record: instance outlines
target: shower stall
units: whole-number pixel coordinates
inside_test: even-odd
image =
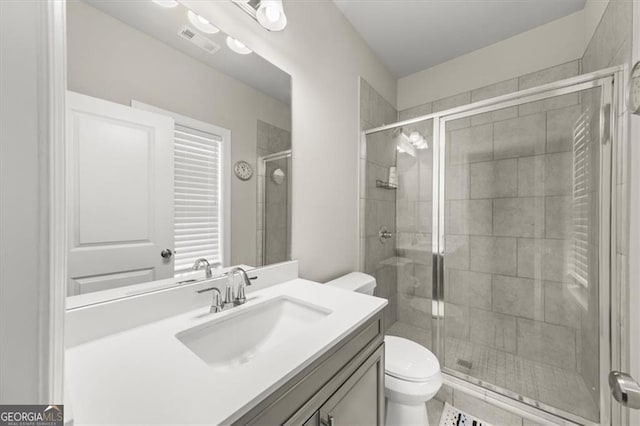
[[[531,405],[566,419],[587,424],[609,422],[610,410],[606,376],[616,355],[609,317],[612,309],[611,250],[612,183],[614,138],[618,137],[616,119],[619,108],[621,72],[617,68],[585,75],[366,131],[366,193],[363,206],[363,269],[378,279],[378,295],[390,300],[385,312],[387,333],[416,341],[436,353],[447,379]]]

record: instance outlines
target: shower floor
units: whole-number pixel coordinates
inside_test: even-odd
[[[517,355],[454,338],[446,338],[445,367],[455,370],[545,404],[594,421],[598,420],[598,405],[592,398],[589,389],[581,376],[573,372],[569,372],[560,368],[529,360]],[[428,348],[431,347],[431,330],[397,321],[388,329],[387,334],[404,337],[417,342]],[[458,360],[471,361],[471,367],[467,368],[458,364]]]

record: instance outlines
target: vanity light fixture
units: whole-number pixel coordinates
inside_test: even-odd
[[[256,18],[263,27],[271,31],[281,31],[287,26],[287,19],[283,7],[282,0],[261,0],[260,4],[256,12]]]
[[[234,3],[257,21],[266,29],[270,31],[281,31],[287,26],[287,18],[284,9],[282,0],[232,0]]]
[[[250,49],[245,45],[241,42],[227,35],[226,39],[226,43],[229,48],[233,51],[239,54],[246,55],[252,53],[252,50]]]
[[[190,10],[186,13],[191,24],[197,29],[202,32],[206,34],[215,34],[220,31],[217,27],[213,25],[206,19]]]
[[[152,0],[152,2],[159,6],[166,8],[173,8],[177,6],[179,1],[175,0]]]

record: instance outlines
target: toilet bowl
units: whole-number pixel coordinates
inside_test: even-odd
[[[443,379],[439,363],[435,355],[422,345],[407,339],[395,336],[385,336],[385,382],[386,426],[423,426],[428,425],[426,402],[435,396],[442,385]],[[375,278],[363,273],[353,272],[325,284],[348,290],[372,295],[376,286]]]
[[[434,397],[442,385],[443,381],[439,363],[434,354],[421,345],[410,340],[394,336],[385,336],[385,387],[386,409],[386,426],[428,425],[426,402]]]

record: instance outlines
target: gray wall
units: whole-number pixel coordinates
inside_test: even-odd
[[[323,282],[358,268],[358,174],[356,165],[359,157],[358,142],[358,77],[362,76],[373,84],[386,100],[396,100],[396,81],[374,55],[362,39],[332,2],[304,2],[285,0],[284,5],[288,18],[288,26],[284,32],[267,32],[231,2],[204,2],[197,0],[183,0],[184,4],[209,19],[223,30],[243,41],[256,52],[290,74],[292,78],[292,130],[294,158],[293,164],[292,215],[292,256],[300,260],[300,273],[302,277]]]
[[[44,394],[48,381],[48,371],[42,367],[47,363],[46,347],[40,344],[47,338],[49,280],[46,273],[48,266],[48,154],[39,144],[39,137],[47,137],[46,117],[41,117],[41,104],[46,102],[38,88],[40,76],[46,76],[39,62],[39,37],[45,29],[40,19],[44,2],[1,1],[0,6],[0,311],[0,404],[25,404],[46,403]]]
[[[361,171],[360,186],[360,218],[361,270],[374,276],[377,281],[375,295],[386,298],[389,302],[384,312],[385,326],[388,327],[396,321],[397,314],[396,289],[396,272],[393,263],[396,242],[395,191],[376,187],[375,180],[388,181],[389,166],[394,166],[396,162],[396,148],[390,141],[389,132],[382,132],[368,136],[362,141],[360,164]],[[365,130],[397,121],[397,110],[379,94],[364,78],[360,78],[360,129]],[[378,239],[378,230],[384,225],[394,237],[383,243]]]

